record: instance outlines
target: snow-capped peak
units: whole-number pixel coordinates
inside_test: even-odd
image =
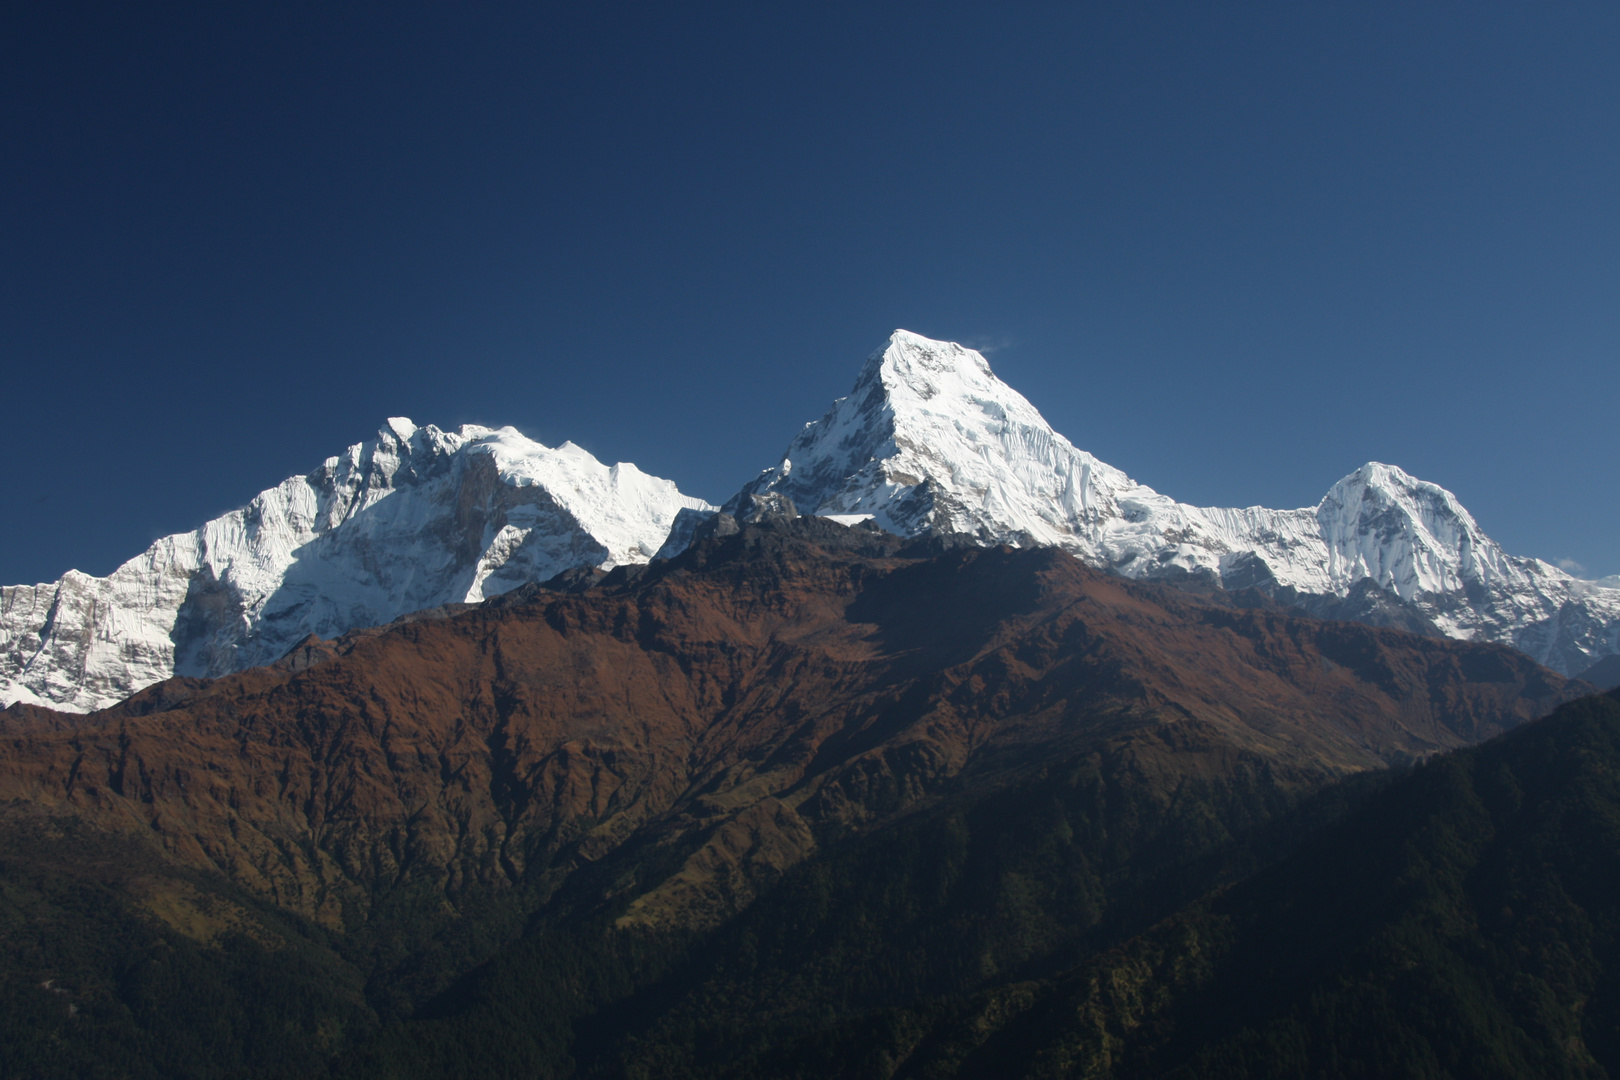
[[[1336,586],[1343,587],[1367,577],[1408,601],[1423,595],[1458,591],[1469,581],[1485,583],[1514,573],[1504,554],[1484,533],[1452,493],[1435,484],[1417,479],[1396,467],[1372,461],[1334,484],[1315,511],[1327,546],[1329,574]]]
[[[1576,579],[1548,563],[1505,555],[1448,490],[1373,461],[1335,483],[1317,506],[1288,510],[1198,507],[1175,502],[1068,442],[973,349],[899,330],[863,364],[851,393],[798,433],[780,459],[727,502],[734,513],[766,506],[854,522],[869,519],[898,535],[962,534],[982,543],[1055,546],[1130,578],[1198,581],[1231,589],[1258,588],[1329,617],[1390,618],[1411,628],[1508,643],[1568,674],[1620,650],[1620,588]],[[374,436],[192,532],[168,536],[103,579],[71,571],[56,583],[0,589],[0,705],[22,699],[80,711],[104,706],[171,674],[215,675],[275,659],[310,632],[326,637],[446,603],[476,601],[570,568],[640,562],[681,551],[714,508],[625,462],[608,467],[574,442],[548,448],[510,427],[445,430],[392,416]]]
[[[386,427],[401,443],[408,443],[418,430],[417,426],[409,418],[401,417],[389,417],[386,422]]]
[[[1567,674],[1620,647],[1620,594],[1576,580],[1543,562],[1506,556],[1449,491],[1389,465],[1371,461],[1334,484],[1317,507],[1286,510],[1196,507],[1175,502],[1069,443],[1021,395],[996,377],[985,358],[974,350],[899,330],[863,366],[853,389],[795,437],[778,465],[764,471],[726,504],[734,512],[755,496],[773,492],[788,497],[802,514],[865,515],[897,534],[959,533],[987,543],[1054,545],[1132,578],[1199,579],[1233,588],[1252,585],[1319,601],[1314,610],[1336,611],[1328,600],[1343,599],[1368,582],[1448,634],[1509,642]]]
[[[78,711],[103,707],[171,674],[217,675],[276,659],[310,632],[326,637],[446,603],[477,601],[573,567],[645,562],[659,549],[679,512],[714,509],[626,462],[609,467],[572,442],[551,449],[508,427],[492,429],[469,424],[450,432],[394,416],[371,439],[329,459],[310,475],[291,478],[193,532],[168,536],[103,579],[71,572],[58,582],[0,590],[0,706],[20,699]]]
[[[881,381],[895,401],[918,404],[937,398],[1000,400],[1005,399],[1017,402],[1032,415],[1039,416],[1028,402],[995,376],[982,354],[952,342],[937,342],[898,328],[883,348],[869,357],[862,371],[862,378],[875,378]]]
[[[900,329],[865,364],[850,395],[835,402],[822,420],[807,425],[786,451],[780,464],[765,471],[727,504],[735,509],[750,495],[777,492],[790,498],[802,512],[824,515],[873,515],[879,525],[905,536],[934,531],[969,534],[985,541],[1068,545],[1076,539],[1076,527],[1127,493],[1152,498],[1154,494],[1057,435],[1032,404],[994,375],[983,355],[955,343],[934,341]]]

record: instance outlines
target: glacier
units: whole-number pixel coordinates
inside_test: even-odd
[[[1512,645],[1564,674],[1576,674],[1620,648],[1620,589],[1578,579],[1542,560],[1510,556],[1491,540],[1450,492],[1385,463],[1367,463],[1334,484],[1317,506],[1290,510],[1198,507],[1175,502],[1082,450],[1054,430],[1025,398],[997,377],[981,353],[898,329],[864,364],[851,392],[794,437],[778,464],[763,471],[725,504],[724,512],[741,514],[755,496],[784,495],[802,514],[865,519],[901,536],[956,535],[984,544],[1057,546],[1091,564],[1137,579],[1201,583],[1231,590],[1255,588],[1320,615],[1357,618]]]
[[[196,530],[165,537],[103,578],[71,571],[54,583],[0,588],[0,707],[19,700],[79,713],[103,708],[171,675],[216,676],[276,660],[311,633],[326,638],[448,603],[475,602],[572,568],[647,562],[664,543],[678,514],[712,511],[712,506],[629,464],[605,465],[573,442],[549,448],[512,429],[468,425],[450,432],[392,417],[373,439],[352,446],[308,475],[293,477]]]

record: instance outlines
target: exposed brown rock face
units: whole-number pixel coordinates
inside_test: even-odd
[[[1181,778],[1264,768],[1280,785],[1306,784],[1479,741],[1545,712],[1580,689],[1513,651],[1212,603],[1175,590],[1104,576],[1056,550],[961,550],[928,557],[883,537],[810,519],[705,542],[674,561],[574,592],[544,589],[327,643],[306,641],[282,664],[213,681],[172,680],[87,719],[18,706],[0,716],[0,797],[157,841],[179,863],[216,870],[275,903],[335,926],[362,915],[380,890],[417,881],[457,892],[570,872],[633,845],[656,856],[610,889],[633,897],[622,923],[712,926],[833,835],[874,826],[965,784],[992,784],[1055,752],[1094,752],[1172,791]]]

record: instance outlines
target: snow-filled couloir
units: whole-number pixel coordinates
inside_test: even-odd
[[[898,330],[865,364],[850,394],[798,434],[777,465],[761,473],[726,504],[733,513],[769,492],[788,497],[801,513],[865,517],[899,535],[961,534],[981,543],[1059,546],[1093,564],[1143,579],[1200,579],[1229,588],[1257,587],[1322,614],[1386,621],[1515,645],[1555,669],[1572,675],[1620,648],[1620,590],[1584,582],[1540,560],[1511,557],[1485,535],[1451,493],[1388,465],[1369,463],[1337,482],[1316,507],[1291,510],[1204,508],[1177,503],[1076,447],[1052,429],[1029,402],[995,376],[982,355],[962,346]]]
[[[679,511],[713,509],[630,464],[605,465],[571,442],[551,449],[509,428],[464,427],[451,433],[396,417],[368,441],[350,447],[307,476],[296,476],[194,531],[165,537],[103,579],[73,571],[54,583],[0,589],[0,706],[20,700],[78,712],[104,707],[173,674],[215,676],[274,660],[310,633],[328,637],[445,603],[476,601],[571,568],[645,562],[658,550]]]

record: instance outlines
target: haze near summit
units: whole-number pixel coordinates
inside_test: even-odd
[[[897,325],[988,349],[998,372],[1078,445],[1187,504],[1304,506],[1362,461],[1383,460],[1450,488],[1509,552],[1571,562],[1589,576],[1620,573],[1614,405],[1620,394],[1620,73],[1612,63],[1620,13],[1597,5],[1541,9],[1434,4],[1089,9],[819,5],[795,12],[622,6],[589,11],[281,7],[258,11],[58,5],[16,19],[1,48],[8,101],[0,328],[14,460],[1,481],[0,582],[52,581],[70,567],[101,575],[160,535],[189,529],[402,415],[442,427],[510,424],[552,447],[571,439],[607,462],[629,461],[713,502],[728,496],[826,401],[847,391],[850,370]]]

